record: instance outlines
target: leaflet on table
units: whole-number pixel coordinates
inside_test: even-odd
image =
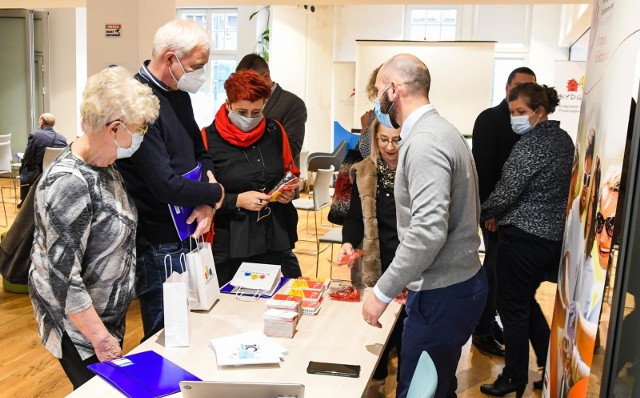
[[[269,200],[271,202],[275,202],[282,192],[291,191],[296,189],[299,185],[299,178],[289,171],[283,177],[268,193],[271,196]]]
[[[230,366],[279,363],[284,356],[288,354],[288,350],[275,342],[263,333],[258,331],[253,331],[209,340],[209,346],[215,353],[218,366]]]
[[[169,210],[176,230],[181,240],[187,239],[189,237],[195,232],[197,226],[197,222],[193,222],[188,225],[186,221],[194,209],[192,206],[184,206],[168,204]],[[201,177],[201,165],[199,161],[196,167],[192,170],[182,175],[185,178],[194,181],[200,181]]]
[[[330,286],[330,280],[328,279],[324,281],[317,280],[313,280],[309,278],[300,277],[296,279],[290,279],[285,286],[288,288],[297,288],[310,290],[314,290],[322,292]]]
[[[231,282],[230,281],[219,289],[221,293],[248,296],[254,296],[257,290],[252,290],[234,286]],[[259,297],[262,298],[271,298],[281,287],[285,285],[289,278],[281,277],[279,282],[275,286],[272,290],[265,292],[261,291]]]
[[[88,368],[127,396],[133,398],[152,398],[166,396],[180,391],[179,381],[201,381],[201,379],[153,351],[145,351],[140,353],[128,355],[114,360],[89,365]]]

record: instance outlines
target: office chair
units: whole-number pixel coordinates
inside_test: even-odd
[[[427,352],[423,351],[420,357],[416,368],[413,375],[407,395],[407,398],[433,398],[436,391],[438,379],[437,371],[431,358]]]
[[[50,147],[46,147],[44,153],[43,160],[42,173],[44,173],[55,159],[64,151],[65,147],[57,148]]]
[[[329,245],[325,248],[319,251],[316,257],[316,278],[318,274],[320,253],[330,247],[331,248],[330,255],[330,260],[333,260],[333,244],[342,244],[342,227],[337,227],[330,230],[321,237],[319,239],[319,243],[318,247],[323,243],[328,243]],[[330,269],[330,279],[332,279],[332,271],[333,267],[331,264]]]
[[[297,210],[302,210],[307,212],[307,229],[309,213],[313,211],[314,221],[314,232],[315,240],[306,240],[306,241],[315,242],[317,250],[314,254],[318,254],[320,251],[320,245],[318,233],[318,213],[320,213],[320,217],[322,220],[322,210],[331,204],[330,187],[333,180],[334,169],[331,165],[328,169],[318,169],[313,191],[312,199],[294,199],[292,202]],[[307,253],[299,252],[302,254],[313,254],[311,253]],[[316,269],[316,274],[317,276],[318,269]],[[304,239],[300,239],[301,241],[305,241]]]

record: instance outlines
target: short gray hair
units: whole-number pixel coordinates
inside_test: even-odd
[[[172,20],[160,27],[156,32],[153,40],[152,59],[156,60],[169,50],[174,51],[179,58],[183,56],[199,46],[205,51],[209,51],[211,41],[207,32],[196,22],[189,20]]]
[[[139,82],[123,67],[110,67],[102,70],[88,79],[83,93],[80,108],[82,129],[86,134],[97,133],[103,130],[108,123],[119,119],[123,124],[151,124],[157,119],[159,112],[159,101],[153,93],[150,87]]]

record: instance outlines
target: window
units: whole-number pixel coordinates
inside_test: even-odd
[[[210,125],[216,113],[226,98],[224,83],[229,76],[235,69],[237,64],[238,38],[238,14],[237,9],[178,9],[177,17],[181,19],[192,20],[200,24],[211,35],[211,50],[209,62],[205,67],[207,81],[196,94],[191,94],[195,119],[199,126],[202,127]]]
[[[456,41],[458,8],[443,8],[423,6],[408,6],[407,21],[408,21],[407,32],[408,40],[423,41]]]

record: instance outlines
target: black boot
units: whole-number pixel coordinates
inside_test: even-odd
[[[521,385],[519,386],[512,384],[511,379],[506,378],[501,375],[499,375],[495,382],[491,384],[484,384],[480,387],[480,391],[485,394],[495,396],[501,397],[514,392],[516,393],[516,398],[521,398],[524,392],[526,385]]]
[[[472,344],[481,352],[489,355],[493,355],[501,357],[505,357],[505,351],[503,347],[497,342],[493,335],[486,336],[472,336]]]

